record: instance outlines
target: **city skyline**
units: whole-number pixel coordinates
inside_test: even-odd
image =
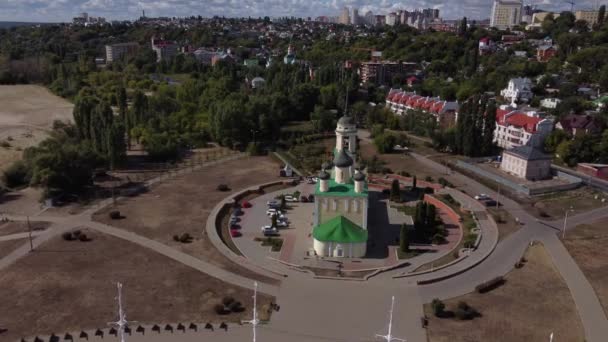
[[[489,19],[493,0],[466,0],[455,2],[436,0],[418,0],[408,1],[386,0],[376,1],[356,0],[207,0],[196,2],[189,0],[34,0],[5,0],[0,3],[0,21],[65,22],[69,22],[81,12],[87,12],[91,15],[104,17],[110,20],[130,20],[138,18],[144,10],[148,16],[155,17],[159,16],[176,17],[199,15],[206,17],[218,16],[235,17],[259,17],[268,16],[273,17],[292,16],[299,17],[338,16],[343,7],[358,8],[360,16],[371,10],[375,14],[384,14],[402,9],[409,10],[424,8],[440,9],[444,19],[456,19],[465,16],[472,19]],[[569,9],[570,5],[560,0],[541,0],[529,2],[546,10],[560,11]],[[576,3],[576,9],[590,9],[596,5],[596,0],[586,0]]]

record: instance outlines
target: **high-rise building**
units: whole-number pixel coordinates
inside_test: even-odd
[[[495,27],[502,30],[510,28],[520,24],[521,22],[523,7],[522,1],[518,0],[495,0],[493,4],[490,27]]]
[[[356,25],[360,24],[359,16],[357,8],[353,8],[352,11],[351,24]]]
[[[131,42],[127,43],[123,43],[107,45],[105,46],[106,52],[106,62],[111,63],[117,60],[121,59],[125,57],[134,55],[137,51],[139,46],[137,42]]]
[[[575,15],[576,20],[583,20],[585,21],[591,26],[597,23],[599,15],[599,11],[595,10],[579,10],[574,13]]]
[[[347,25],[350,24],[350,16],[348,7],[344,7],[341,14],[339,18],[339,23]]]
[[[365,22],[366,25],[370,25],[372,26],[376,25],[376,20],[375,16],[372,11],[367,11],[365,14],[364,18]]]
[[[386,19],[386,25],[391,26],[395,26],[397,23],[397,14],[393,12],[386,15],[385,21]]]

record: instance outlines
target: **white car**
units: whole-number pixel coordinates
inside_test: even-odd
[[[291,195],[285,195],[285,201],[290,202],[298,202],[298,198],[295,197]]]
[[[289,222],[286,220],[277,220],[277,227],[282,228],[288,227],[289,226]]]
[[[282,212],[280,210],[273,208],[271,208],[267,210],[266,214],[269,216],[275,215],[280,216],[282,215]]]
[[[477,200],[486,200],[491,198],[487,195],[482,193],[483,194],[476,195],[474,198]]]
[[[276,228],[274,228],[269,225],[261,227],[261,230],[264,235],[267,236],[277,235],[278,233],[278,229]]]

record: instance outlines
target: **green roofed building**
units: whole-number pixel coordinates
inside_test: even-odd
[[[337,140],[331,172],[327,172],[328,165],[324,163],[315,192],[314,223],[313,235],[314,239],[314,250],[318,256],[331,257],[365,257],[367,243],[368,215],[369,200],[367,183],[364,174],[354,169],[354,161],[357,152],[356,127],[352,119],[345,115],[338,122],[336,133]]]
[[[368,231],[362,228],[345,217],[340,215],[316,227],[313,232],[314,244],[314,250],[319,254],[331,257],[365,257],[368,235]]]

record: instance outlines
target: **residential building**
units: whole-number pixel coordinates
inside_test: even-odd
[[[122,43],[106,45],[105,47],[106,53],[106,62],[109,63],[131,56],[135,55],[137,52],[139,47],[138,43],[134,42],[129,42],[127,43]]]
[[[491,21],[490,26],[503,30],[511,28],[520,24],[522,15],[523,8],[523,4],[521,1],[513,0],[494,0],[491,16]]]
[[[532,18],[531,20],[526,27],[526,29],[537,28],[541,28],[542,26],[543,21],[548,17],[546,16],[552,15],[554,19],[558,18],[560,15],[560,13],[548,12],[537,12],[532,14]]]
[[[350,24],[351,20],[350,21],[350,16],[348,7],[344,7],[340,15],[339,19],[339,23],[342,24],[346,25]]]
[[[324,164],[318,177],[319,181],[316,187],[313,220],[313,248],[317,256],[326,257],[353,258],[365,257],[368,239],[368,218],[369,198],[365,174],[353,168],[357,152],[357,128],[351,117],[345,116],[338,120],[336,131],[336,146],[334,150],[333,170],[328,172],[329,165]]]
[[[479,40],[478,47],[479,51],[479,55],[487,55],[492,54],[495,50],[495,45],[493,41],[488,37],[484,37]]]
[[[376,25],[376,18],[372,11],[367,11],[364,16],[364,20],[366,25],[368,25],[372,26]]]
[[[395,75],[414,71],[415,65],[413,63],[389,61],[370,61],[361,63],[359,71],[360,77],[363,84],[372,83],[379,85],[387,84]]]
[[[564,131],[573,137],[585,134],[589,134],[593,135],[602,133],[603,126],[600,120],[597,116],[587,115],[577,115],[572,113],[562,118],[556,125],[556,128]]]
[[[288,47],[287,53],[284,58],[284,64],[294,64],[296,61],[296,57],[295,48],[290,44]]]
[[[417,95],[415,92],[407,92],[400,89],[391,89],[386,98],[386,107],[397,115],[406,115],[408,110],[418,110],[433,115],[441,127],[448,127],[452,126],[456,123],[458,116],[459,105],[457,101],[448,101],[444,100],[439,97],[433,97]]]
[[[398,17],[396,13],[392,12],[385,16],[386,23],[385,24],[389,26],[396,26],[394,25],[398,24]]]
[[[532,81],[527,78],[514,78],[509,81],[507,88],[501,90],[501,96],[508,100],[513,104],[519,101],[524,102],[528,102],[533,98],[532,87]]]
[[[579,11],[575,11],[575,19],[578,20],[583,20],[587,22],[589,26],[595,25],[598,21],[599,15],[599,11],[595,10],[577,10]]]
[[[153,49],[157,56],[157,62],[168,60],[174,57],[179,51],[179,46],[175,42],[162,40],[163,39],[157,39],[154,35],[151,39],[151,45]]]
[[[360,22],[360,18],[358,13],[358,9],[357,8],[353,8],[352,11],[351,24],[354,25],[358,25]]]
[[[537,49],[537,61],[542,62],[547,62],[553,57],[557,54],[557,50],[554,46],[550,45],[545,45],[538,48]]]
[[[608,164],[601,164],[581,163],[577,163],[577,171],[585,174],[589,176],[594,177],[605,180],[608,180]]]
[[[507,149],[519,146],[529,145],[538,148],[542,146],[544,139],[553,129],[553,120],[549,118],[542,118],[535,112],[527,112],[519,111],[513,108],[502,106],[496,111],[496,127],[494,133],[494,140],[498,146]]]
[[[538,149],[531,146],[519,146],[503,151],[501,160],[500,169],[519,178],[535,181],[546,179],[551,177],[551,163],[552,157]]]
[[[540,105],[541,107],[551,109],[556,109],[557,107],[561,102],[561,100],[557,98],[546,98],[542,100],[541,99]]]

